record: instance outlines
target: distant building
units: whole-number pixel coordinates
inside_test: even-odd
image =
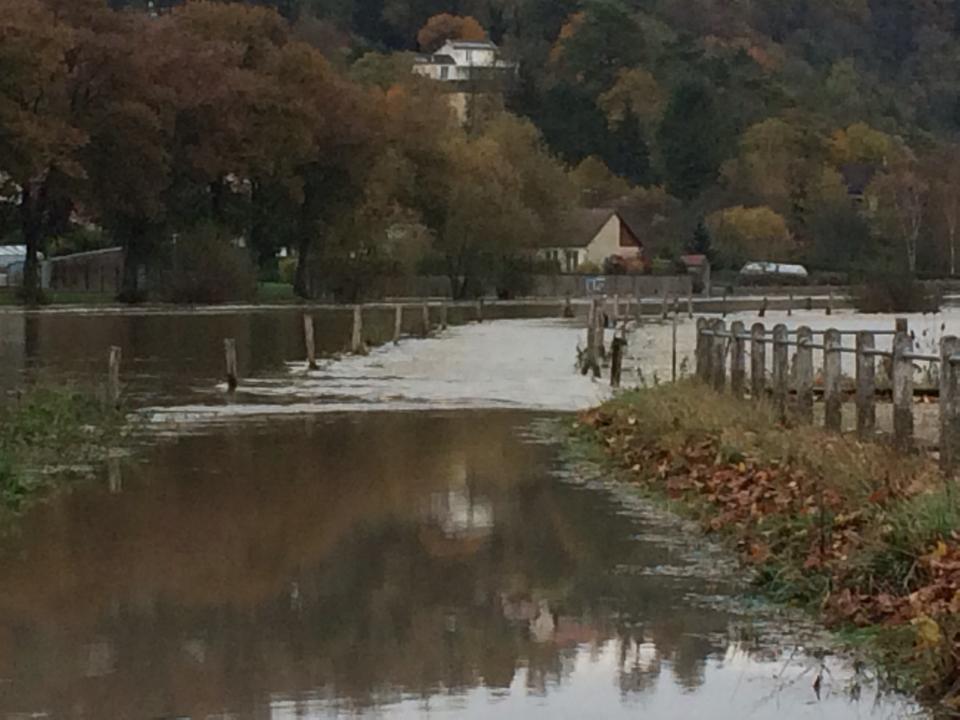
[[[42,264],[42,283],[44,288],[61,291],[92,292],[116,294],[120,291],[124,260],[124,251],[120,246],[83,252],[50,258]]]
[[[500,80],[517,72],[517,64],[502,59],[497,45],[489,41],[472,41],[448,40],[435,54],[417,55],[414,63],[413,72],[438,81],[447,82],[464,82],[490,80]]]
[[[858,204],[862,204],[865,198],[866,190],[877,171],[876,165],[864,163],[847,163],[840,167],[840,172],[847,190],[848,195],[852,201]]]
[[[470,41],[448,40],[436,53],[416,56],[412,70],[414,74],[420,75],[441,83],[449,93],[449,103],[460,123],[465,124],[478,113],[501,107],[504,84],[516,75],[518,64],[501,59],[499,47],[488,41]]]
[[[537,250],[538,257],[556,262],[562,272],[574,272],[582,265],[589,262],[601,267],[608,258],[615,257],[628,261],[644,264],[648,262],[642,242],[637,233],[617,210],[608,208],[580,209],[571,211],[562,219],[559,230]]]
[[[19,286],[23,265],[26,259],[26,245],[0,245],[0,287]]]

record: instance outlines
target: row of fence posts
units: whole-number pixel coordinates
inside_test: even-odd
[[[895,447],[906,452],[914,446],[914,364],[918,362],[939,363],[940,457],[941,467],[948,473],[955,472],[960,464],[960,339],[954,336],[942,337],[939,355],[917,353],[905,319],[898,319],[894,331],[856,331],[856,345],[852,348],[842,345],[843,333],[833,328],[819,334],[804,325],[791,333],[784,324],[777,324],[770,333],[762,323],[755,323],[748,333],[743,323],[737,320],[727,329],[723,320],[699,318],[697,322],[696,375],[719,392],[728,387],[734,396],[742,398],[748,390],[752,399],[770,398],[780,421],[786,421],[790,409],[788,399],[793,395],[793,412],[800,421],[813,423],[815,372],[813,350],[823,351],[823,395],[825,428],[841,432],[844,395],[842,384],[842,355],[848,353],[856,355],[855,399],[857,432],[862,439],[873,438],[876,432],[876,361],[877,357],[889,359],[893,402],[893,439]],[[876,349],[876,338],[880,334],[894,337],[891,350]],[[772,370],[768,387],[766,354],[768,344],[772,350]],[[791,389],[790,348],[795,348],[795,370]],[[745,361],[748,344],[750,357],[749,389]],[[815,343],[815,335],[822,335],[823,342]],[[729,354],[730,370],[728,377],[726,361]]]
[[[368,350],[364,335],[364,306],[355,304],[352,308],[352,320],[349,352],[360,355],[366,354]],[[227,388],[231,393],[238,388],[239,378],[235,338],[225,338],[224,345]],[[307,366],[309,370],[318,370],[315,339],[315,321],[312,314],[307,313],[303,315],[303,329]],[[392,340],[394,344],[399,343],[403,332],[404,305],[398,304],[393,306],[394,318]],[[430,313],[430,305],[425,303],[420,305],[421,323],[420,337],[427,337],[434,327]],[[436,326],[441,330],[448,328],[448,307],[446,303],[439,304],[439,316]],[[484,301],[480,298],[474,306],[474,320],[482,324],[484,317]],[[116,394],[119,399],[119,379]]]
[[[730,287],[725,287],[722,295],[720,312],[722,317],[726,317],[729,311],[728,301],[730,293]],[[826,305],[824,309],[825,315],[829,316],[832,315],[834,304],[834,296],[832,288],[828,293]],[[792,317],[795,306],[795,300],[794,293],[790,292],[788,296],[786,311],[788,317]],[[762,299],[758,313],[758,317],[765,317],[769,304],[769,299],[765,295]],[[808,312],[813,310],[813,300],[812,296],[807,296],[805,303],[805,308]]]
[[[587,343],[580,359],[580,368],[583,375],[590,373],[596,378],[601,378],[601,362],[606,356],[605,331],[608,319],[606,312],[606,298],[594,297],[590,303],[587,322]],[[615,295],[612,301],[612,315],[614,336],[611,341],[610,383],[613,388],[621,387],[623,357],[627,344],[625,334],[625,317],[630,316],[630,304],[633,300],[628,300],[625,315],[621,315],[620,297]],[[678,377],[678,355],[677,348],[678,320],[680,312],[679,297],[664,293],[661,314],[663,320],[671,319],[672,328],[671,363],[672,380],[676,381]],[[689,317],[693,317],[692,293],[687,299],[687,310]],[[637,322],[642,324],[642,303],[637,301]]]

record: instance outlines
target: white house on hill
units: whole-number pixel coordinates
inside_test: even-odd
[[[626,260],[643,262],[647,260],[642,242],[635,231],[617,210],[606,208],[573,210],[564,217],[557,233],[542,244],[537,253],[539,257],[559,263],[562,272],[573,272],[587,261],[602,267],[604,261],[613,256]]]
[[[465,82],[477,80],[494,79],[516,72],[517,64],[501,59],[498,46],[490,41],[474,41],[448,40],[435,54],[417,55],[412,72],[443,82]]]

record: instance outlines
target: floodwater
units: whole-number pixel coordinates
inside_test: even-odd
[[[381,347],[366,357],[325,362],[315,373],[303,369],[296,313],[283,333],[252,317],[186,317],[187,331],[169,319],[125,339],[125,380],[147,418],[142,447],[102,469],[99,480],[34,508],[0,543],[0,718],[191,720],[337,718],[715,718],[902,718],[917,712],[905,699],[880,696],[869,673],[856,671],[813,627],[749,600],[744,580],[727,554],[672,517],[656,512],[624,488],[564,458],[552,434],[576,410],[605,398],[607,388],[572,372],[578,325],[555,320],[504,321],[452,328],[440,337]],[[14,380],[40,371],[80,378],[113,341],[116,318],[89,317],[75,335],[71,359],[63,359],[66,342],[35,343],[26,363],[3,369]],[[245,377],[236,398],[225,401],[214,356],[197,350],[245,324],[252,328]],[[34,339],[50,337],[40,321]]]

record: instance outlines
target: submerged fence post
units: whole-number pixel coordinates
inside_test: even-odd
[[[236,344],[235,339],[229,338],[224,340],[225,361],[228,392],[232,392],[236,390],[238,383]]]
[[[619,388],[621,383],[622,361],[623,350],[626,344],[626,340],[620,336],[615,336],[612,341],[611,348],[611,366],[610,383],[612,388]]]
[[[482,323],[484,319],[484,300],[481,296],[477,301],[476,306],[476,320],[478,323]]]
[[[786,405],[788,390],[789,363],[788,350],[788,332],[785,324],[777,324],[773,331],[773,371],[772,375],[774,404],[778,419],[783,423],[786,419]]]
[[[707,364],[705,354],[707,345],[706,338],[703,333],[707,325],[706,319],[701,317],[697,319],[696,326],[696,338],[695,353],[696,375],[701,381],[706,380],[707,374]]]
[[[668,318],[669,306],[669,292],[664,291],[662,303],[662,319],[665,320]]]
[[[720,335],[725,332],[726,323],[722,320],[716,320],[714,323],[714,335],[712,339],[712,360],[711,364],[712,378],[712,384],[715,390],[719,392],[724,389],[726,378],[725,360],[726,352],[726,338]]]
[[[620,316],[620,298],[618,293],[613,294],[612,307],[612,315],[615,322]]]
[[[856,343],[856,384],[857,428],[858,436],[862,439],[869,439],[874,435],[876,426],[875,373],[876,364],[875,358],[871,353],[875,348],[874,333],[862,331],[857,333]]]
[[[587,322],[587,346],[581,361],[581,374],[585,375],[592,370],[594,378],[600,378],[600,373],[599,358],[597,350],[597,319],[598,315],[602,315],[597,298],[592,298],[590,304]]]
[[[768,305],[768,301],[767,297],[763,297],[761,305],[758,316],[762,318],[765,317]]]
[[[109,351],[108,378],[108,401],[113,408],[118,408],[120,404],[121,389],[120,384],[120,371],[122,356],[122,349],[118,346],[111,346]]]
[[[913,417],[913,361],[904,356],[913,351],[913,341],[907,332],[901,330],[896,333],[894,341],[893,374],[893,407],[894,444],[897,449],[905,451],[912,449],[914,424]]]
[[[746,342],[744,338],[745,327],[743,321],[736,321],[731,324],[732,345],[731,364],[731,390],[736,398],[742,398],[745,390],[745,352]]]
[[[424,303],[421,308],[421,314],[422,336],[425,338],[429,336],[431,327],[429,308],[428,304]]]
[[[728,302],[728,297],[730,289],[729,286],[724,286],[722,300],[721,312],[721,316],[725,318],[727,314]]]
[[[677,347],[678,315],[678,306],[679,300],[675,297],[674,302],[672,318],[672,331],[671,354],[671,371],[672,382],[676,382],[678,378]]]
[[[951,359],[960,352],[960,338],[953,336],[946,336],[941,339],[940,400],[940,465],[943,472],[950,478],[955,474],[960,456],[960,366]]]
[[[312,314],[303,314],[303,321],[304,335],[308,369],[311,370],[318,370],[316,360],[314,330],[314,322]]]
[[[351,352],[358,354],[363,354],[366,350],[363,339],[363,318],[361,305],[353,305],[353,318],[351,340]]]
[[[765,370],[766,363],[765,342],[766,333],[763,323],[755,323],[751,329],[751,396],[755,401],[763,397],[766,385]]]
[[[446,302],[441,302],[440,307],[440,311],[439,328],[442,330],[446,330],[448,326],[448,307]]]
[[[831,287],[828,292],[828,296],[826,310],[826,315],[832,315],[833,305],[833,291]]]
[[[402,333],[403,315],[403,306],[399,304],[394,307],[394,324],[393,343],[398,344],[401,338]]]
[[[574,311],[572,305],[571,299],[569,295],[567,295],[565,301],[562,311],[562,318],[569,319],[574,317]]]
[[[796,372],[796,397],[797,416],[803,422],[813,424],[814,377],[813,358],[813,332],[808,326],[801,326],[797,331]]]
[[[694,315],[693,292],[692,283],[687,297],[687,310],[688,318],[691,319],[695,316]]]
[[[824,389],[825,411],[825,427],[829,430],[840,432],[842,428],[842,402],[841,387],[842,365],[842,337],[839,331],[835,329],[828,329],[824,337]]]
[[[788,297],[787,316],[791,317],[793,313],[794,300],[794,296],[792,292],[790,292]]]

